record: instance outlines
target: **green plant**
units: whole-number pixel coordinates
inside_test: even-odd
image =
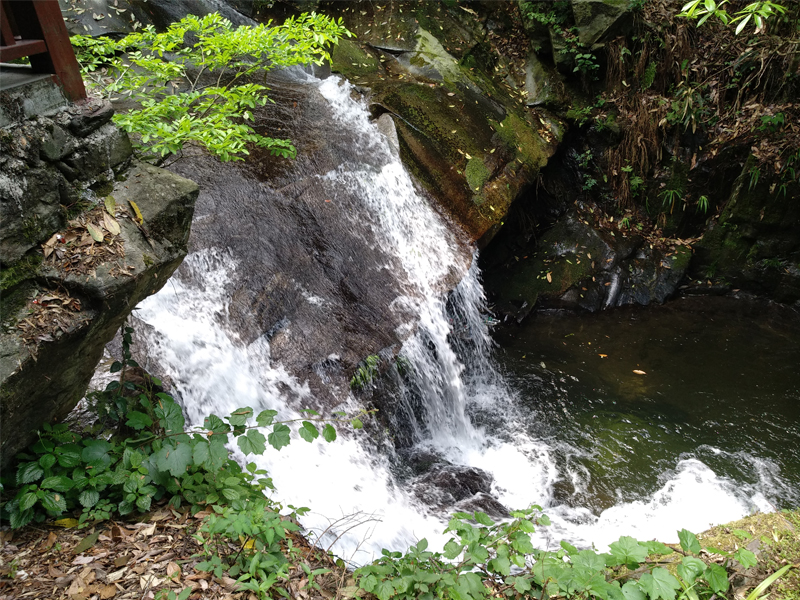
[[[150,26],[116,41],[76,36],[71,38],[84,74],[96,90],[107,96],[125,96],[138,103],[140,108],[114,115],[115,122],[124,129],[137,135],[135,140],[150,153],[162,157],[179,152],[186,144],[198,144],[223,160],[241,160],[249,143],[268,149],[272,154],[291,158],[297,153],[290,141],[261,135],[253,129],[253,110],[269,101],[266,85],[254,82],[254,77],[275,67],[314,63],[319,64],[329,57],[325,45],[336,44],[341,37],[352,35],[341,22],[313,13],[290,18],[280,26],[264,25],[235,27],[216,12],[202,17],[189,15],[159,34]],[[185,46],[186,38],[194,41]]]
[[[785,125],[785,116],[783,112],[779,112],[774,115],[763,115],[761,118],[761,125],[758,126],[757,130],[764,132],[775,133]]]
[[[642,76],[641,85],[641,90],[647,90],[653,85],[655,78],[657,70],[657,65],[655,61],[650,61],[647,66]]]
[[[662,202],[662,207],[665,211],[668,206],[670,214],[672,214],[675,206],[678,201],[682,199],[681,193],[677,190],[672,189],[668,189],[661,192]]]
[[[425,538],[404,553],[383,551],[383,556],[370,565],[359,568],[355,573],[359,586],[382,600],[393,598],[431,600],[435,599],[474,600],[505,597],[541,598],[545,597],[658,600],[709,600],[714,597],[723,597],[729,588],[728,570],[735,562],[746,568],[756,565],[756,558],[750,550],[742,549],[732,552],[708,549],[724,557],[724,564],[708,563],[699,558],[703,550],[696,536],[685,529],[678,532],[682,556],[679,561],[667,555],[674,555],[673,549],[658,542],[641,542],[626,535],[611,544],[607,554],[588,549],[580,550],[563,540],[558,551],[537,550],[533,547],[530,536],[537,526],[546,526],[550,522],[537,505],[523,511],[513,511],[509,522],[495,523],[484,513],[455,513],[444,532],[452,534],[441,553],[428,551]]]
[[[373,381],[379,374],[378,367],[380,363],[380,357],[376,355],[370,355],[364,360],[362,364],[358,366],[354,375],[350,381],[350,387],[353,389],[363,389],[372,383]]]
[[[755,29],[755,33],[759,33],[765,29],[766,20],[778,14],[784,14],[787,8],[782,5],[775,3],[770,0],[758,0],[749,4],[743,9],[737,12],[735,17],[731,18],[723,7],[729,0],[690,0],[682,9],[678,16],[693,19],[699,19],[697,26],[700,26],[713,16],[720,20],[725,25],[731,25],[738,22],[735,32],[737,35],[743,31],[747,24],[752,19]]]
[[[264,410],[256,415],[251,407],[239,408],[224,419],[212,414],[205,419],[203,426],[187,429],[180,406],[167,393],[146,391],[123,379],[107,385],[104,402],[120,427],[115,436],[86,438],[69,430],[65,424],[44,425],[38,441],[18,456],[15,495],[6,501],[4,488],[0,515],[16,528],[70,511],[80,511],[79,524],[108,519],[114,514],[126,515],[136,510],[146,513],[154,501],[167,501],[176,508],[186,501],[194,513],[206,506],[254,501],[263,496],[264,489],[272,489],[272,481],[253,462],[243,468],[230,457],[226,445],[233,440],[244,454],[262,454],[269,445],[278,451],[291,442],[291,425],[295,425],[297,434],[308,443],[320,437],[331,443],[337,436],[333,423],[349,422],[356,429],[364,427],[359,415],[351,419],[340,411],[331,418],[323,418],[314,410],[305,410],[303,418],[278,421],[276,410]],[[131,327],[123,329],[123,360],[112,364],[112,371],[122,372],[137,365],[130,357]],[[266,437],[260,430],[272,429]]]
[[[761,173],[760,169],[757,165],[753,165],[748,171],[749,177],[749,182],[748,189],[752,191],[757,185],[760,178]]]
[[[579,53],[574,54],[575,67],[573,68],[573,72],[580,72],[586,75],[592,75],[596,80],[599,67],[597,60],[593,54],[589,52]]]
[[[701,195],[698,199],[696,203],[698,210],[702,210],[703,213],[707,213],[709,206],[709,198],[705,195]]]

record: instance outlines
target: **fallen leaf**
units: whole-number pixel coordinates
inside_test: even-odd
[[[121,230],[119,224],[114,217],[106,213],[103,216],[104,225],[107,230],[113,235],[119,235]]]
[[[172,580],[178,582],[180,582],[181,570],[180,566],[173,562],[169,562],[166,569],[167,577]]]
[[[102,243],[104,236],[100,229],[96,226],[91,223],[87,223],[86,228],[90,235],[93,240],[99,243]]]
[[[548,283],[552,283],[552,277],[551,272],[549,272],[546,274],[546,278],[548,282]]]
[[[125,565],[129,562],[131,558],[130,555],[126,554],[125,555],[119,556],[114,559],[114,563],[115,567],[121,567]]]
[[[100,534],[100,531],[96,531],[96,532],[87,536],[80,542],[76,545],[72,552],[77,555],[85,551],[91,547],[96,543],[98,538]]]
[[[107,600],[114,597],[117,592],[116,586],[109,584],[108,585],[98,584],[95,588],[95,592],[99,595],[102,600]]]
[[[144,219],[140,210],[137,204],[133,201],[129,199],[129,203],[135,214],[135,219],[139,225],[143,224]]]
[[[106,210],[111,216],[115,216],[116,207],[116,203],[115,198],[111,195],[107,195],[104,200],[104,203]]]
[[[57,536],[56,533],[51,531],[48,535],[47,539],[41,544],[40,550],[44,552],[50,549],[54,545],[57,540]]]
[[[638,375],[645,375],[646,373],[645,371],[637,369],[636,369],[632,372]]]

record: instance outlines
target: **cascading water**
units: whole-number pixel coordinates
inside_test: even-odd
[[[396,454],[391,442],[360,443],[358,434],[342,436],[333,444],[294,442],[280,452],[270,450],[256,461],[271,472],[280,500],[312,508],[302,523],[343,558],[363,564],[384,548],[401,549],[426,536],[433,546],[442,545],[445,513],[457,506],[496,512],[540,503],[554,522],[538,541],[543,545],[566,539],[577,544],[606,544],[623,534],[672,539],[676,524],[699,531],[711,523],[738,518],[753,508],[754,494],[745,494],[695,458],[686,458],[662,475],[662,487],[649,498],[621,502],[597,516],[588,509],[554,502],[553,488],[559,479],[570,478],[576,490],[588,485],[586,472],[570,459],[581,450],[532,433],[529,420],[517,409],[514,394],[493,365],[484,298],[475,261],[442,219],[415,190],[412,181],[363,106],[351,98],[351,86],[334,78],[311,82],[328,102],[331,118],[348,131],[359,150],[355,158],[343,161],[309,183],[323,187],[326,202],[343,204],[345,195],[358,201],[348,205],[349,232],[369,246],[379,246],[385,257],[363,273],[390,271],[398,290],[389,307],[398,317],[397,338],[404,341],[400,354],[404,375],[396,379],[394,420],[404,426],[402,447]],[[191,424],[200,424],[207,413],[226,415],[240,406],[277,410],[281,418],[297,418],[302,407],[317,406],[312,389],[271,357],[274,331],[244,338],[230,324],[236,281],[252,277],[253,266],[222,246],[195,249],[171,283],[137,307],[137,318],[153,326],[148,353],[173,384]],[[465,473],[482,478],[465,499],[431,483],[431,473],[446,472],[457,478]],[[332,303],[322,290],[304,290],[302,296],[323,327]],[[424,458],[434,469],[408,470],[409,457]],[[287,318],[281,326],[285,336],[299,335]],[[351,396],[337,409],[359,409]],[[448,281],[461,280],[448,297]]]

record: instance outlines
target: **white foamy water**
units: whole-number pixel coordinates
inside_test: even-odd
[[[756,490],[743,489],[717,476],[698,459],[685,459],[664,475],[663,486],[650,497],[615,506],[596,516],[585,509],[553,505],[553,487],[565,470],[559,469],[548,441],[530,438],[515,411],[513,395],[493,366],[478,268],[446,224],[415,190],[412,181],[368,117],[366,109],[350,97],[350,86],[334,78],[316,84],[331,106],[335,117],[372,156],[371,165],[343,164],[323,177],[330,183],[355,191],[364,204],[353,218],[353,227],[370,227],[391,260],[404,293],[392,303],[418,314],[418,323],[401,326],[406,341],[400,354],[412,365],[407,402],[421,398],[421,410],[407,414],[418,446],[431,451],[454,464],[480,468],[494,476],[493,495],[510,509],[542,504],[554,525],[539,536],[539,544],[555,546],[561,538],[577,544],[602,547],[624,534],[673,542],[680,527],[700,531],[712,523],[735,519],[764,504]],[[190,423],[199,424],[211,412],[224,417],[240,406],[278,410],[281,419],[297,418],[310,389],[271,360],[268,340],[261,338],[245,346],[226,325],[229,286],[246,268],[222,252],[210,248],[187,257],[183,274],[140,305],[136,316],[155,328],[150,351],[176,386]],[[442,546],[445,515],[436,515],[395,481],[386,457],[392,450],[376,454],[349,434],[330,444],[318,441],[310,445],[298,438],[280,452],[271,450],[255,461],[269,470],[277,488],[276,497],[285,503],[312,508],[301,522],[344,558],[361,564],[380,554],[381,547],[400,551],[425,536],[434,548]],[[463,279],[450,298],[449,311],[446,289],[455,276]],[[326,299],[315,296],[308,302],[325,311]],[[578,482],[587,474],[565,469]],[[287,407],[287,389],[292,392],[293,408]],[[342,409],[359,410],[354,400]]]

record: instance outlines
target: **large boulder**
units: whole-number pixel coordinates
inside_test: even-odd
[[[161,288],[184,257],[198,185],[154,166],[131,162],[131,147],[126,134],[109,123],[110,108],[103,103],[89,104],[48,116],[41,116],[2,131],[0,201],[3,216],[0,249],[0,307],[2,314],[0,345],[0,466],[6,465],[16,452],[35,440],[36,430],[44,423],[62,419],[81,398],[105,347],[138,302]],[[136,204],[144,223],[140,223],[131,201]]]
[[[432,195],[482,248],[497,233],[514,198],[530,183],[555,150],[565,130],[565,124],[539,105],[555,104],[550,88],[556,87],[543,70],[526,74],[527,43],[520,49],[509,49],[504,57],[490,40],[500,40],[510,18],[507,6],[474,3],[450,8],[436,3],[421,3],[396,11],[363,4],[356,11],[346,7],[341,13],[348,27],[357,34],[357,41],[345,40],[334,49],[332,70],[350,79],[366,95],[374,116],[388,114],[395,120],[403,162]],[[539,90],[533,102],[529,102],[525,90],[526,79]],[[331,12],[341,6],[336,2],[327,8]]]
[[[777,301],[790,304],[800,302],[800,204],[796,201],[800,196],[800,185],[796,182],[775,181],[767,175],[758,178],[754,176],[756,165],[751,157],[745,164],[733,187],[730,197],[718,219],[712,222],[698,244],[696,260],[693,264],[692,275],[701,281],[714,280],[727,283],[727,287],[733,287],[768,296]]]
[[[513,256],[502,264],[485,271],[484,283],[499,313],[521,320],[537,306],[588,310],[593,312],[601,309],[632,304],[662,303],[674,294],[685,273],[692,255],[691,248],[676,241],[660,246],[650,245],[640,236],[617,227],[597,227],[589,221],[590,215],[568,212],[550,229],[544,233],[530,252],[522,256]]]

